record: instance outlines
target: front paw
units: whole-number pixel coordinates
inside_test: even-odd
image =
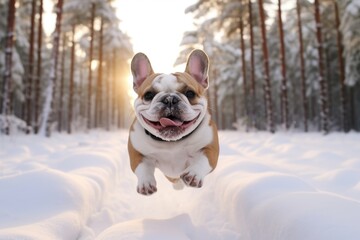
[[[137,192],[144,195],[150,195],[156,192],[157,190],[156,185],[156,181],[154,177],[154,166],[151,165],[145,162],[143,162],[139,164],[135,170],[135,173],[138,179],[138,181]]]
[[[145,182],[143,183],[139,183],[137,187],[137,191],[139,194],[146,195],[150,195],[156,192],[157,190],[156,183],[154,182]]]
[[[202,187],[203,183],[203,179],[194,173],[188,172],[181,175],[181,178],[186,185],[190,187],[194,187],[198,188]]]

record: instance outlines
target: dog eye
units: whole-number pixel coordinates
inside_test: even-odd
[[[154,97],[156,94],[154,92],[148,91],[150,92],[146,92],[144,95],[144,100],[147,101],[151,101]]]
[[[185,95],[188,99],[192,99],[196,96],[195,92],[191,90],[187,90],[185,93]]]

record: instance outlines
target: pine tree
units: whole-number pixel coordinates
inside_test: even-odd
[[[53,38],[53,46],[51,58],[51,62],[52,62],[51,66],[50,75],[46,91],[46,97],[42,113],[42,122],[40,126],[39,134],[48,136],[49,138],[51,134],[52,114],[54,103],[54,96],[57,73],[58,54],[59,50],[59,41],[61,33],[61,24],[62,14],[63,0],[58,0],[56,8],[56,14],[57,14],[55,31]]]
[[[248,1],[248,5],[249,21],[248,19],[249,24],[249,28],[250,46],[250,71],[251,75],[250,76],[251,88],[250,92],[251,100],[250,99],[251,104],[250,117],[252,126],[256,128],[256,121],[257,123],[255,110],[256,108],[256,93],[255,88],[256,90],[255,71],[255,64],[254,43],[253,22],[253,15],[252,4],[251,0]]]
[[[285,123],[285,129],[289,129],[288,108],[287,86],[286,65],[286,59],[285,48],[284,35],[282,18],[281,1],[282,0],[278,0],[278,25],[279,29],[280,47],[281,72],[281,78],[282,76],[281,83],[281,123]]]
[[[90,42],[89,57],[88,62],[89,60],[88,73],[88,93],[87,120],[87,128],[90,129],[91,127],[92,106],[92,100],[91,102],[92,92],[92,64],[93,56],[94,36],[94,29],[95,13],[96,7],[95,3],[92,3],[91,6],[91,18],[90,23],[91,21],[90,28]]]
[[[337,37],[338,59],[339,66],[340,90],[340,101],[341,125],[343,131],[347,132],[348,130],[347,117],[346,104],[345,83],[345,71],[343,57],[342,35],[341,33],[340,26],[340,17],[338,5],[336,1],[334,0],[333,2],[335,14],[336,27],[337,33]]]
[[[64,6],[66,17],[64,24],[70,33],[72,26],[89,26],[88,32],[83,31],[84,33],[81,38],[79,44],[82,49],[87,55],[86,57],[88,72],[87,78],[88,84],[82,84],[84,87],[78,88],[83,91],[85,86],[87,87],[86,96],[85,98],[87,107],[79,107],[83,110],[84,109],[87,111],[86,122],[87,129],[89,129],[94,125],[98,125],[99,112],[97,108],[98,104],[96,101],[98,89],[93,87],[94,69],[94,61],[99,58],[95,54],[98,44],[99,46],[97,39],[95,39],[95,21],[100,17],[104,18],[107,24],[118,21],[113,10],[110,6],[108,1],[102,0],[90,1],[86,2],[81,0],[68,0]],[[85,97],[85,92],[81,94]],[[83,70],[79,70],[80,73]]]
[[[32,126],[33,125],[32,120],[32,92],[34,73],[34,60],[35,30],[35,26],[36,4],[36,0],[32,0],[31,3],[30,31],[30,35],[29,44],[30,44],[29,51],[29,58],[28,67],[27,78],[25,86],[26,98],[25,106],[26,112],[25,110],[26,115],[25,118],[28,126]]]
[[[347,88],[348,98],[347,104],[348,116],[348,128],[353,129],[359,131],[360,129],[360,82],[360,30],[359,26],[360,22],[360,7],[357,0],[352,0],[342,1],[338,0],[339,7],[341,7],[342,11],[341,17],[340,21],[341,23],[340,27],[343,38],[342,37],[344,55],[345,65],[344,63],[345,73],[345,84]]]
[[[103,44],[103,20],[101,17],[100,22],[99,43],[99,53],[98,62],[99,60],[98,69],[98,76],[96,85],[95,114],[95,118],[94,127],[97,128],[102,124],[102,101],[103,95],[102,97],[103,85],[103,75],[102,71],[103,59],[103,48],[102,50]]]
[[[70,77],[69,91],[68,110],[68,119],[67,130],[68,134],[71,134],[72,132],[72,127],[73,109],[74,103],[73,105],[74,87],[74,77],[75,59],[75,49],[76,45],[75,40],[75,30],[76,28],[74,24],[72,27],[72,38],[71,57]]]
[[[317,49],[318,47],[318,55],[319,73],[320,95],[320,107],[321,115],[320,113],[321,121],[321,128],[322,130],[325,134],[329,132],[328,120],[329,118],[329,113],[327,97],[327,91],[326,82],[324,76],[323,50],[322,29],[320,13],[320,9],[319,0],[315,0],[314,3],[315,10],[316,32],[318,44]]]
[[[301,95],[302,101],[303,117],[304,131],[307,132],[308,130],[308,103],[306,93],[305,67],[304,48],[303,43],[302,26],[301,13],[301,9],[300,0],[297,0],[296,4],[297,16],[298,31],[299,47],[300,66],[301,80]]]
[[[118,51],[114,50],[112,56],[112,84],[113,84],[111,88],[112,88],[112,100],[111,119],[110,123],[111,125],[115,125],[116,121],[117,103],[116,98],[118,90],[117,75],[116,67],[117,63],[117,52]]]
[[[105,121],[104,125],[105,129],[109,131],[110,129],[110,123],[112,114],[110,111],[110,103],[112,96],[112,95],[114,92],[114,90],[111,90],[110,85],[111,78],[111,74],[110,70],[112,66],[111,65],[112,61],[111,60],[111,56],[106,58],[108,59],[106,60],[108,68],[107,67],[105,82],[105,89],[106,87],[104,99],[105,99]]]
[[[243,80],[243,90],[244,98],[243,96],[244,102],[244,116],[246,120],[246,129],[247,131],[249,127],[248,114],[248,104],[249,106],[248,100],[247,81],[247,73],[246,69],[247,69],[245,57],[245,51],[244,32],[243,13],[241,13],[240,16],[239,25],[240,33],[240,37],[241,57],[242,72]],[[242,6],[242,2],[240,0],[240,8],[241,12],[243,8]],[[234,100],[234,106],[236,106],[236,97]],[[238,94],[234,94],[234,98],[236,95]],[[234,119],[234,122],[236,122],[236,119]]]
[[[60,80],[59,93],[58,104],[59,102],[58,111],[58,122],[57,126],[58,128],[58,132],[61,132],[63,128],[63,108],[64,94],[64,90],[65,70],[65,66],[66,50],[67,38],[65,33],[62,33],[62,51],[61,55],[60,72]]]
[[[274,133],[275,129],[273,119],[273,108],[272,101],[271,86],[269,64],[269,57],[267,43],[266,30],[265,19],[265,15],[263,6],[263,2],[262,0],[258,0],[259,10],[261,22],[262,41],[263,57],[263,61],[265,73],[264,74],[264,84],[266,112],[267,122],[267,127],[270,132]]]
[[[215,119],[216,123],[219,125],[220,121],[220,113],[218,105],[219,105],[218,96],[218,84],[216,80],[218,76],[216,69],[215,70],[213,75],[214,83],[213,82],[214,89],[213,93],[214,103]],[[221,126],[217,126],[219,127]]]
[[[15,14],[16,9],[15,6],[16,0],[9,0],[8,6],[7,29],[6,41],[5,50],[5,69],[3,77],[3,88],[2,95],[3,93],[2,107],[1,111],[2,115],[6,117],[11,114],[11,107],[10,102],[11,96],[12,64],[12,57],[14,41]],[[5,128],[5,133],[10,135],[10,122],[7,118],[7,124]]]
[[[34,116],[34,122],[35,122],[34,127],[34,131],[37,135],[39,128],[39,124],[38,120],[39,120],[40,98],[41,87],[42,67],[42,43],[43,33],[42,35],[43,29],[43,25],[42,21],[43,15],[43,0],[40,0],[39,8],[38,13],[39,11],[38,29],[38,33],[37,52],[37,72],[34,86],[35,90],[34,99],[35,103]]]
[[[112,56],[104,58],[104,67],[107,67],[111,73],[112,77],[112,88],[113,92],[104,98],[107,104],[109,101],[108,97],[112,96],[111,107],[111,119],[110,123],[114,126],[122,126],[123,122],[122,118],[126,117],[128,109],[130,108],[130,103],[128,103],[126,96],[127,83],[127,79],[124,78],[129,70],[127,61],[133,56],[133,52],[129,37],[121,31],[119,27],[117,22],[112,21],[104,25],[103,34],[103,56]]]

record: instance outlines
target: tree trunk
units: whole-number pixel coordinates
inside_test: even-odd
[[[63,108],[63,102],[64,96],[63,98],[64,88],[64,84],[65,66],[66,48],[66,36],[64,32],[62,42],[62,49],[61,68],[60,87],[59,101],[58,118],[58,131],[61,132],[62,130],[62,126],[63,120],[62,122],[63,116],[62,118]]]
[[[233,87],[232,104],[232,122],[235,123],[237,122],[237,96],[236,98],[237,92],[236,90],[237,86],[237,81],[234,81],[233,83]]]
[[[324,78],[323,51],[322,31],[322,27],[321,22],[319,0],[314,0],[315,14],[316,30],[318,45],[318,59],[319,73],[320,95],[320,110],[321,128],[324,133],[328,133],[329,129],[328,124],[329,112],[327,98],[326,86],[326,82]]]
[[[102,73],[103,55],[102,51],[103,39],[103,20],[101,19],[100,27],[99,40],[99,58],[98,73],[98,77],[96,87],[97,91],[96,92],[95,113],[95,128],[99,127],[102,123],[102,110],[103,112],[102,105],[102,93],[103,89],[102,82]]]
[[[286,67],[286,57],[285,48],[284,35],[282,18],[281,1],[282,0],[278,0],[278,24],[279,28],[280,48],[281,72],[282,77],[281,84],[281,123],[285,123],[285,127],[288,131],[289,128],[288,109],[288,99],[287,88]]]
[[[71,123],[72,125],[73,104],[74,86],[74,67],[76,63],[75,62],[75,46],[76,48],[75,41],[75,25],[73,25],[72,28],[72,39],[71,58],[70,78],[69,91],[68,110],[68,121],[67,130],[68,134],[71,134],[72,132]]]
[[[214,93],[213,91],[214,97],[214,107],[216,123],[217,123],[220,128],[220,113],[218,109],[218,98],[217,93],[218,95],[218,87],[216,79],[217,79],[217,71],[215,68],[214,75]]]
[[[42,122],[39,133],[48,137],[51,135],[52,114],[54,103],[55,87],[56,83],[57,71],[58,58],[59,46],[59,41],[61,33],[61,26],[62,12],[63,0],[58,0],[56,8],[56,12],[57,16],[56,21],[56,26],[54,34],[53,43],[53,47],[51,57],[51,64],[50,75],[46,91],[45,103],[44,104],[42,116]]]
[[[226,116],[225,111],[225,101],[223,100],[220,105],[222,106],[220,106],[221,110],[221,130],[225,130],[226,128],[226,121],[225,114]]]
[[[116,67],[117,51],[118,50],[114,49],[112,57],[112,101],[111,120],[111,124],[115,126],[116,110],[117,109],[116,106],[117,101],[115,100],[117,99],[118,87],[116,73],[117,68]]]
[[[248,4],[249,18],[250,41],[250,60],[251,64],[250,68],[251,76],[251,86],[250,90],[251,100],[251,107],[250,114],[249,112],[250,118],[251,126],[255,128],[257,127],[256,120],[256,116],[255,112],[256,106],[256,95],[255,88],[256,90],[255,75],[255,67],[254,46],[254,41],[253,26],[252,22],[253,22],[252,8],[252,4],[251,0],[249,0]]]
[[[123,128],[125,124],[124,123],[124,118],[125,120],[124,113],[123,100],[124,97],[121,94],[118,98],[117,102],[118,104],[117,108],[118,110],[118,119],[117,117],[118,128]]]
[[[269,67],[268,47],[267,46],[266,28],[265,21],[265,15],[263,5],[263,0],[258,0],[260,17],[261,27],[262,39],[263,59],[264,57],[263,65],[264,63],[265,77],[264,75],[265,81],[264,85],[265,97],[266,113],[267,123],[267,127],[270,132],[274,133],[275,129],[273,119],[273,107],[272,102],[271,85]]]
[[[299,46],[300,46],[299,50],[300,62],[301,82],[301,89],[303,114],[304,114],[303,121],[305,133],[306,132],[308,131],[308,101],[306,95],[306,88],[305,67],[304,50],[303,41],[302,30],[301,11],[300,0],[297,0],[297,17],[299,36]]]
[[[34,74],[34,40],[35,24],[36,4],[36,0],[32,0],[31,13],[30,29],[29,48],[29,58],[28,67],[27,80],[25,86],[25,94],[26,98],[25,109],[25,120],[28,126],[32,126],[32,95],[33,78]]]
[[[91,127],[91,120],[92,106],[91,102],[92,92],[92,67],[93,53],[94,33],[94,27],[95,13],[96,7],[95,3],[92,3],[91,12],[91,17],[90,36],[90,45],[89,54],[88,79],[88,103],[87,124],[87,128],[90,129]]]
[[[3,94],[2,107],[1,112],[4,117],[6,117],[7,124],[5,128],[5,134],[10,134],[10,122],[7,116],[11,114],[11,102],[10,104],[11,94],[12,68],[12,54],[14,41],[15,19],[15,13],[16,9],[15,6],[16,0],[9,0],[8,7],[7,30],[5,46],[5,69],[3,77]]]
[[[213,94],[212,95],[213,89],[213,84],[211,84],[208,89],[206,94],[206,98],[208,102],[208,109],[210,114],[213,119],[215,119],[214,115],[213,106],[212,98]]]
[[[40,100],[41,86],[40,81],[41,83],[41,75],[42,55],[42,30],[43,32],[42,25],[43,5],[43,0],[40,0],[39,11],[38,32],[38,40],[37,61],[37,75],[35,83],[35,115],[34,133],[38,133],[39,127],[39,121],[38,123],[39,118]]]
[[[80,100],[79,102],[80,106],[80,117],[81,115],[82,119],[86,119],[86,102],[85,98],[86,96],[84,79],[83,74],[84,76],[84,69],[81,63],[79,70],[80,80],[79,92]]]
[[[110,102],[113,90],[112,92],[110,89],[110,80],[111,74],[109,73],[110,69],[111,66],[107,68],[105,81],[106,85],[106,91],[105,96],[106,102],[105,109],[106,107],[105,122],[105,126],[106,130],[110,131],[110,116],[111,118],[110,109]]]
[[[331,97],[332,91],[331,92],[332,84],[332,72],[330,71],[331,67],[331,63],[332,59],[330,55],[330,48],[329,46],[324,44],[323,48],[324,64],[324,79],[326,79],[326,89],[329,113],[329,121],[330,123],[332,118],[333,119],[336,117],[333,117],[334,109],[330,106],[333,106],[332,102],[333,100],[332,95]],[[330,35],[325,35],[323,39],[323,43],[327,43],[330,41],[329,36]]]
[[[242,68],[243,81],[244,107],[244,114],[246,121],[246,131],[250,130],[249,129],[248,114],[248,103],[247,80],[247,73],[246,69],[245,52],[244,33],[243,15],[241,13],[239,22],[240,34],[241,56]],[[234,92],[234,102],[234,103],[236,107],[236,95]],[[240,0],[241,8],[241,12],[242,10],[242,3]],[[234,86],[234,91],[235,91],[236,88]],[[236,123],[236,118],[235,121]]]
[[[337,37],[338,59],[339,66],[340,84],[340,99],[341,107],[340,105],[341,118],[341,122],[342,130],[346,132],[350,131],[349,130],[347,119],[346,103],[347,101],[345,91],[345,70],[343,56],[342,36],[340,28],[340,21],[338,5],[336,1],[334,0],[333,2],[334,6],[336,23]]]
[[[349,115],[349,121],[350,129],[352,129],[356,130],[356,121],[355,104],[355,94],[354,92],[355,86],[351,86],[349,89],[349,103],[350,101],[349,108],[350,108]]]

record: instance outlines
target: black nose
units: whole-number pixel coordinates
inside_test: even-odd
[[[169,96],[165,96],[162,100],[161,102],[165,104],[166,106],[170,107],[177,104],[180,100],[177,96],[167,95]]]

